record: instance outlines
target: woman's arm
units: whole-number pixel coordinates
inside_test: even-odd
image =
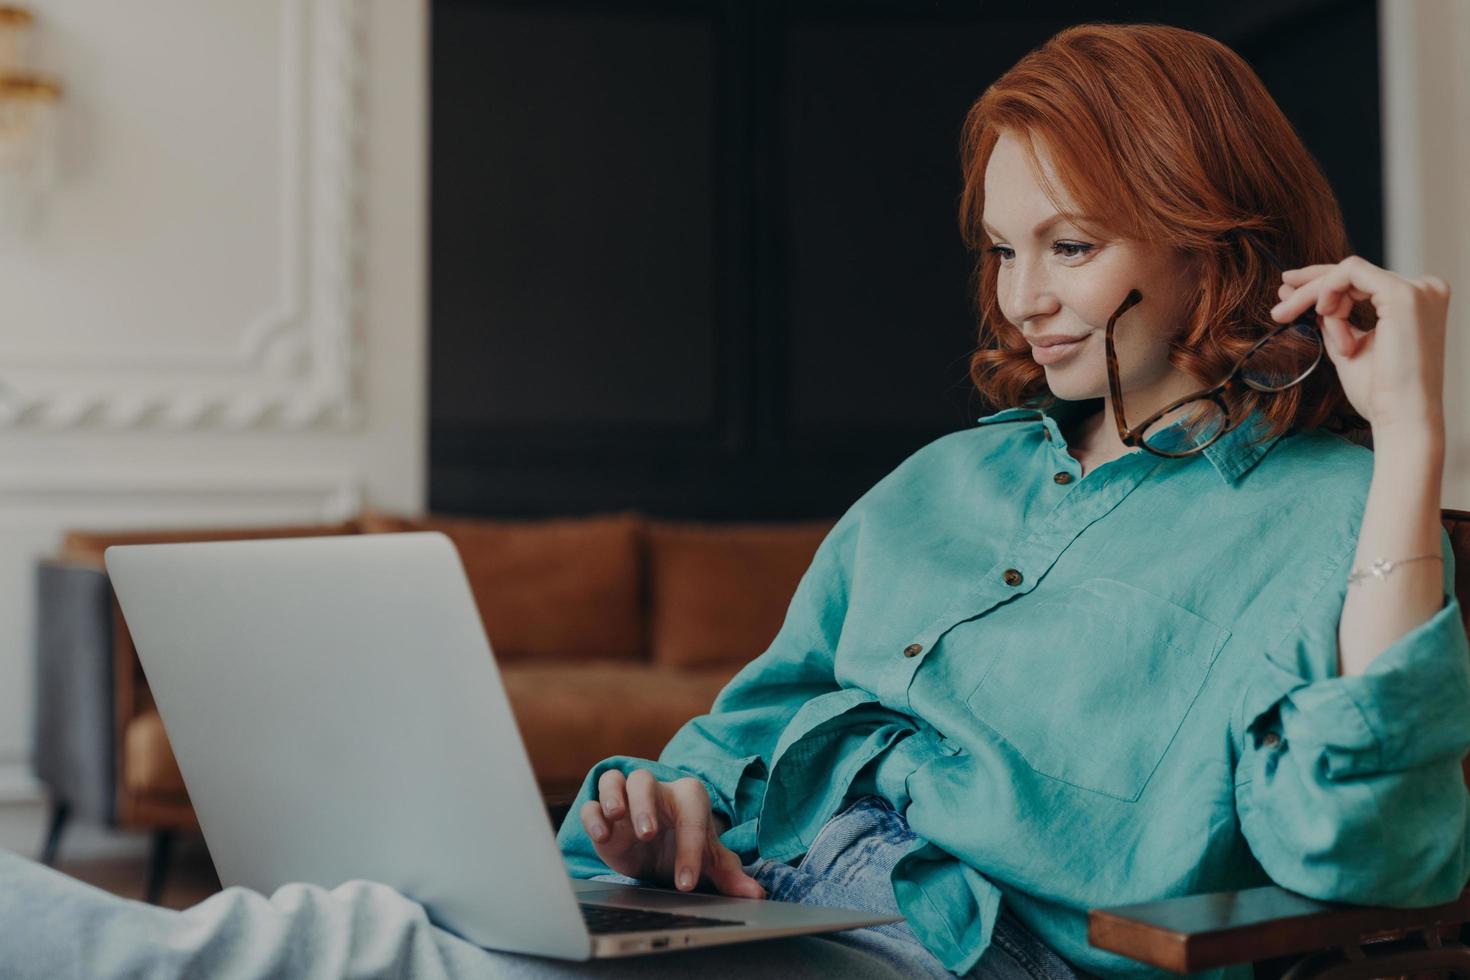
[[[1428,423],[1407,433],[1374,433],[1375,461],[1353,568],[1367,570],[1376,559],[1440,554],[1441,490],[1445,438],[1442,421],[1437,429]],[[1339,671],[1342,676],[1360,675],[1376,657],[1406,633],[1427,620],[1444,605],[1443,570],[1438,561],[1416,561],[1393,569],[1384,579],[1363,579],[1348,588],[1339,627]]]
[[[1365,571],[1378,559],[1393,561],[1439,552],[1442,470],[1446,443],[1443,400],[1444,350],[1450,289],[1433,275],[1409,280],[1353,255],[1339,263],[1285,271],[1273,317],[1284,323],[1311,307],[1321,316],[1326,351],[1355,410],[1373,425],[1375,464],[1353,568]],[[1361,675],[1379,654],[1443,607],[1442,570],[1435,561],[1418,561],[1395,568],[1384,578],[1363,579],[1348,590],[1339,627],[1339,669],[1342,676]],[[1359,330],[1347,320],[1355,301],[1372,300],[1379,321],[1372,331]]]
[[[1316,899],[1374,905],[1425,906],[1453,900],[1470,880],[1470,800],[1460,762],[1470,748],[1470,646],[1455,599],[1392,642],[1359,674],[1336,675],[1340,629],[1355,545],[1348,544],[1338,556],[1308,556],[1299,571],[1316,591],[1301,607],[1301,620],[1257,659],[1232,726],[1236,750],[1235,801],[1241,829],[1263,870],[1279,885]],[[1438,550],[1446,562],[1423,562],[1441,575],[1440,595],[1453,591],[1454,562],[1448,534],[1440,527]]]
[[[1290,319],[1316,302],[1329,354],[1352,404],[1374,426],[1374,474],[1356,544],[1335,556],[1303,554],[1301,568],[1314,592],[1297,625],[1257,662],[1233,728],[1236,740],[1235,798],[1242,830],[1265,872],[1281,886],[1321,900],[1404,906],[1438,905],[1460,894],[1470,873],[1470,803],[1460,762],[1470,748],[1470,647],[1454,592],[1454,552],[1440,521],[1440,481],[1444,455],[1443,343],[1448,291],[1438,279],[1404,280],[1355,257],[1342,263],[1286,272],[1276,319]],[[1358,330],[1345,320],[1351,299],[1372,299],[1380,319],[1372,332]],[[1434,554],[1442,560],[1417,561],[1349,586],[1350,570],[1366,570],[1378,559],[1396,560]]]
[[[772,753],[787,723],[810,699],[839,689],[833,669],[846,608],[848,580],[861,516],[861,499],[840,518],[821,544],[797,586],[782,625],[769,647],[747,664],[722,688],[708,712],[684,723],[655,760],[616,755],[598,762],[588,773],[559,830],[558,842],[570,872],[580,878],[609,871],[582,823],[580,812],[586,803],[599,798],[599,784],[604,773],[614,769],[626,776],[638,769],[647,769],[658,782],[670,782],[689,775],[698,778],[707,789],[718,835],[725,846],[738,853],[754,853],[757,812],[764,794],[765,780]]]

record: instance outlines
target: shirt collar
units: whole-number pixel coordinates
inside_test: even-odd
[[[1233,485],[1261,459],[1280,436],[1263,437],[1268,422],[1258,408],[1237,426],[1222,435],[1202,452],[1226,484]],[[1031,419],[1043,420],[1049,417],[1059,429],[1100,409],[1104,403],[1102,398],[1074,400],[1056,399],[1050,411],[1039,408],[1036,400],[1026,405],[1011,407],[979,418],[977,422],[982,425]]]

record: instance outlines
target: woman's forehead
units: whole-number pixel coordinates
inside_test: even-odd
[[[1033,161],[1029,142],[1007,131],[1001,134],[988,161],[985,174],[985,213],[982,217],[982,225],[992,236],[1002,233],[1013,236],[1040,235],[1049,230],[1048,225],[1064,223],[1077,227],[1079,209],[1067,195],[1043,146],[1035,146],[1036,156]],[[1040,168],[1057,199],[1050,196],[1035,172]]]

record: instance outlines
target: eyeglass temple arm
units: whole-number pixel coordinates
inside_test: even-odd
[[[1124,418],[1122,395],[1113,337],[1115,324],[1122,314],[1142,300],[1142,294],[1136,289],[1131,289],[1125,298],[1109,319],[1105,332],[1105,354],[1108,364],[1108,380],[1111,393],[1112,408],[1116,427],[1120,437],[1128,444],[1129,429]]]

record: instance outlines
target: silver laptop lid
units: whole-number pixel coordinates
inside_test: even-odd
[[[458,556],[443,534],[422,533],[111,547],[104,559],[222,883],[265,892],[297,880],[332,887],[354,878],[385,882],[423,904],[435,922],[485,947],[577,959],[588,958],[592,947]]]

